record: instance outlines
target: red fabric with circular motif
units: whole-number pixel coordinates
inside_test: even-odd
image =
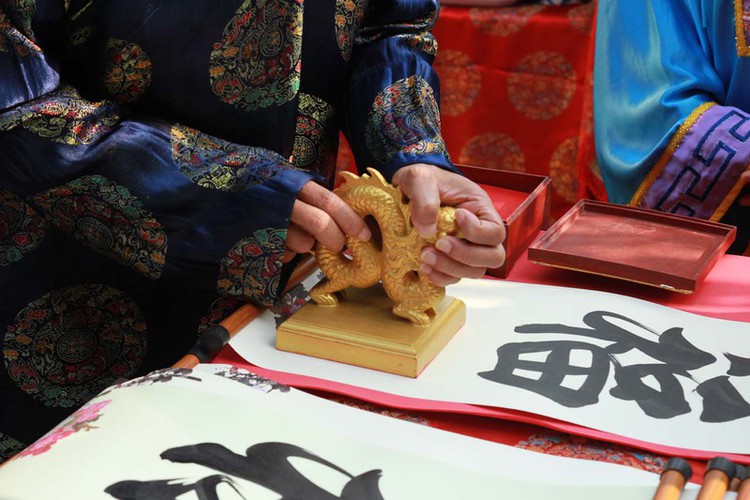
[[[472,8],[444,6],[434,33],[440,44],[435,64],[441,79],[441,108],[443,136],[453,162],[550,176],[552,180],[552,216],[559,216],[581,197],[606,199],[593,148],[592,115],[592,80],[595,2],[581,5],[555,6],[527,5],[507,7]]]

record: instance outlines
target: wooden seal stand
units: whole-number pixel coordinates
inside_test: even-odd
[[[318,243],[314,254],[326,279],[311,290],[311,300],[277,329],[276,347],[280,350],[303,354],[410,377],[417,377],[465,323],[465,305],[460,300],[445,296],[445,289],[435,285],[419,273],[422,249],[446,234],[459,236],[455,220],[455,209],[441,206],[435,237],[423,238],[411,224],[409,204],[398,188],[391,185],[375,170],[368,168],[368,173],[360,177],[344,172],[345,181],[335,192],[363,218],[372,219],[377,223],[380,237],[364,242],[347,237],[347,252],[333,252]]]

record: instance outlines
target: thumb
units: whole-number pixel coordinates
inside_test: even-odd
[[[422,236],[431,237],[436,233],[438,216],[441,203],[439,189],[437,181],[433,175],[404,175],[399,178],[399,186],[404,194],[409,198],[411,206],[411,221],[417,230]]]

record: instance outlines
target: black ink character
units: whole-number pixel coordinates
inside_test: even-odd
[[[595,404],[609,376],[611,363],[614,369],[615,386],[609,391],[612,396],[623,400],[636,402],[645,414],[654,418],[666,419],[691,412],[679,377],[696,382],[690,372],[716,362],[716,357],[697,348],[684,338],[681,328],[672,328],[660,333],[622,315],[605,311],[595,311],[584,315],[583,322],[587,327],[576,327],[559,324],[529,324],[516,327],[514,331],[523,334],[561,334],[581,336],[607,343],[604,347],[591,343],[567,340],[509,343],[498,348],[498,363],[493,371],[478,373],[480,377],[499,383],[533,391],[571,409]],[[697,391],[703,398],[704,410],[700,419],[707,422],[724,422],[750,415],[750,407],[726,377],[719,377],[698,384]],[[616,355],[638,350],[657,362],[623,366]],[[732,365],[729,374],[741,376],[749,372],[750,361],[725,353]],[[591,356],[591,365],[584,367],[574,365],[570,359],[575,351],[587,351]],[[644,338],[612,322],[613,319],[655,335],[656,341]],[[576,390],[563,385],[564,378],[571,376],[584,376],[584,382]],[[543,362],[522,359],[528,353],[548,353]],[[525,377],[517,374],[515,370],[525,370],[539,376]]]
[[[174,500],[189,492],[194,492],[199,500],[220,500],[216,488],[223,483],[228,484],[238,495],[242,496],[235,483],[231,478],[220,475],[212,475],[192,483],[188,482],[182,482],[178,479],[146,481],[121,481],[106,488],[105,492],[118,499],[136,500],[140,499],[161,500]]]
[[[479,376],[491,381],[535,392],[565,406],[574,408],[591,405],[596,403],[609,375],[610,358],[605,350],[597,346],[582,342],[566,341],[547,341],[543,342],[511,343],[503,345],[498,351],[498,361],[494,371],[478,373]],[[591,352],[592,362],[590,367],[580,367],[571,365],[570,356],[576,349]],[[561,385],[566,375],[583,375],[587,378],[579,389],[572,389]],[[523,354],[550,352],[544,361],[536,361],[520,359]],[[517,368],[540,374],[538,379],[519,376],[514,373]]]
[[[724,356],[729,360],[731,365],[729,370],[727,373],[728,375],[739,376],[750,376],[750,358],[745,358],[728,353],[724,353]]]
[[[178,463],[191,463],[205,466],[224,474],[208,476],[194,483],[180,483],[178,479],[142,481],[121,481],[106,488],[105,492],[120,500],[176,500],[179,496],[192,491],[202,500],[218,500],[217,486],[224,483],[230,485],[241,496],[233,477],[250,481],[281,495],[281,500],[383,500],[378,484],[381,474],[381,470],[372,470],[355,477],[336,465],[297,446],[285,443],[269,442],[254,445],[247,449],[246,456],[240,455],[217,443],[204,443],[168,449],[159,456],[164,459]],[[307,459],[334,470],[350,478],[338,497],[318,486],[298,471],[288,460],[293,457]]]
[[[736,420],[745,417],[750,416],[750,405],[730,382],[728,376],[720,376],[708,380],[699,384],[697,388],[697,392],[703,399],[703,410],[700,419],[705,422],[724,422]]]

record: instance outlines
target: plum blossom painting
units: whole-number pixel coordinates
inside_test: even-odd
[[[472,498],[557,499],[604,498],[611,500],[650,499],[658,480],[658,475],[618,465],[551,456],[480,440],[361,410],[313,396],[227,365],[201,365],[194,370],[165,370],[114,386],[92,400],[61,426],[67,434],[53,442],[45,437],[33,452],[20,455],[0,468],[0,496],[4,499],[50,498],[61,499],[101,498],[157,500],[212,499],[367,500],[428,498],[441,499]],[[60,436],[59,428],[48,436]]]

